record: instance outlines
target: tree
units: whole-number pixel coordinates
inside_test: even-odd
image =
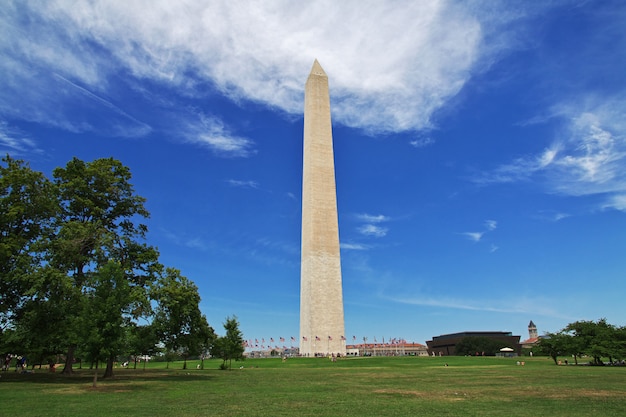
[[[113,364],[116,357],[126,348],[126,329],[130,326],[131,312],[135,295],[120,263],[111,260],[99,268],[94,274],[90,274],[83,303],[83,312],[81,316],[82,342],[83,347],[92,360],[105,360],[107,364],[103,377],[111,377],[113,373]]]
[[[139,326],[132,323],[128,335],[129,339],[128,348],[129,353],[134,357],[134,370],[137,366],[137,360],[139,356],[153,356],[158,350],[157,346],[158,340],[154,326],[152,324]],[[146,361],[144,358],[144,369],[145,370]]]
[[[185,277],[181,275],[179,271],[173,268],[166,268],[165,272],[159,277],[152,293],[153,298],[158,304],[156,308],[153,321],[158,338],[170,352],[179,354],[184,358],[183,370],[187,365],[187,358],[192,355],[200,354],[203,348],[208,345],[215,337],[214,331],[209,325],[205,317],[199,309],[200,298],[196,285]]]
[[[571,343],[569,339],[572,337],[562,332],[558,332],[556,333],[547,333],[539,340],[538,344],[538,348],[540,352],[549,356],[552,358],[555,364],[558,364],[558,356],[562,355],[567,354],[567,346]]]
[[[245,350],[243,335],[239,328],[239,323],[236,316],[232,316],[227,318],[223,328],[227,331],[225,335],[216,339],[212,347],[211,352],[212,355],[223,360],[221,367],[223,369],[232,369],[232,360],[238,361],[246,359],[243,354]],[[228,360],[228,366],[225,364]]]
[[[602,357],[607,357],[611,363],[614,357],[618,357],[623,349],[620,345],[620,332],[616,327],[610,324],[603,318],[596,322],[592,321],[579,321],[569,324],[564,330],[572,333],[573,337],[578,341],[579,348],[581,352],[590,356],[593,358],[592,365],[603,365]]]
[[[7,155],[0,165],[0,260],[0,330],[0,336],[3,329],[10,325],[28,297],[30,290],[29,276],[40,266],[41,258],[37,246],[45,236],[51,232],[52,220],[58,212],[55,186],[41,173],[34,171],[23,161],[14,159]]]
[[[491,338],[482,336],[469,336],[461,339],[455,347],[455,351],[456,355],[475,355],[477,352],[489,356],[493,356],[502,348],[503,341],[495,340]]]
[[[110,260],[118,262],[132,294],[132,301],[126,313],[135,318],[150,311],[150,305],[147,293],[157,268],[158,251],[142,242],[148,227],[135,221],[150,216],[144,206],[145,199],[136,195],[130,182],[131,174],[129,169],[113,158],[99,159],[86,163],[74,157],[64,168],[56,168],[53,173],[54,182],[58,188],[62,211],[56,220],[56,237],[50,244],[48,260],[49,265],[70,276],[76,297],[65,300],[69,311],[79,311],[83,294],[93,291],[92,283],[102,284],[98,274]],[[77,334],[68,334],[68,349],[63,373],[71,373],[74,351],[79,339]],[[68,314],[62,320],[71,322],[68,328],[79,328],[79,317],[75,314]]]

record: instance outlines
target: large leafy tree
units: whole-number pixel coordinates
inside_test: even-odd
[[[112,158],[98,159],[87,163],[74,157],[64,168],[56,168],[53,173],[54,182],[58,188],[62,211],[56,220],[57,237],[51,242],[48,261],[50,265],[66,274],[71,280],[75,296],[66,300],[67,311],[79,312],[82,307],[83,294],[95,291],[94,283],[102,284],[102,280],[94,279],[102,273],[101,269],[111,260],[118,262],[119,266],[128,285],[128,291],[132,293],[128,308],[118,312],[135,318],[150,311],[148,292],[158,266],[158,252],[143,242],[147,229],[145,225],[136,221],[149,215],[144,206],[145,199],[136,195],[130,182],[131,176],[130,170],[119,161]],[[75,347],[81,338],[77,332],[67,334],[68,353],[63,373],[71,373]],[[76,314],[68,314],[62,319],[70,323],[69,328],[80,329],[80,317]]]
[[[586,355],[592,358],[591,364],[598,365],[603,365],[603,358],[607,358],[611,362],[615,359],[626,359],[626,328],[611,325],[604,318],[597,321],[580,320],[569,324],[559,332],[547,334],[540,339],[539,346],[542,351],[553,358],[554,362],[558,364],[557,356],[572,355],[577,365],[579,356]]]
[[[55,186],[41,173],[34,171],[23,161],[14,159],[7,155],[3,157],[0,168],[0,330],[12,325],[14,320],[32,292],[31,277],[40,265],[42,252],[39,246],[43,238],[51,233],[53,220],[58,212]]]
[[[244,352],[245,350],[243,334],[239,328],[239,323],[236,316],[227,317],[224,327],[226,331],[225,335],[216,339],[212,347],[211,352],[212,355],[223,360],[221,368],[224,369],[232,369],[232,360],[238,361],[245,359]]]
[[[187,357],[202,353],[203,348],[210,344],[215,337],[214,331],[209,325],[205,317],[199,309],[200,298],[197,286],[185,277],[177,270],[173,268],[166,268],[164,272],[159,278],[153,290],[152,296],[157,303],[154,314],[153,324],[159,339],[170,353],[180,354],[184,360],[183,369],[186,369]]]
[[[616,357],[620,357],[623,352],[623,347],[621,347],[619,329],[608,323],[605,318],[597,321],[577,321],[568,325],[564,330],[571,333],[574,339],[578,341],[577,345],[580,352],[588,355],[593,358],[592,363],[596,365],[602,364],[602,357],[606,357],[611,361]]]

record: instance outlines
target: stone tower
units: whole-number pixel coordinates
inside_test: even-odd
[[[528,326],[529,337],[530,339],[537,338],[538,338],[538,334],[536,325],[534,324],[532,320],[531,320]]]
[[[302,227],[301,258],[300,349],[300,354],[304,356],[313,356],[317,354],[345,354],[344,320],[336,191],[328,77],[316,59],[305,85],[303,164]]]

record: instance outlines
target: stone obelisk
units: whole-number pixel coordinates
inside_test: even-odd
[[[336,191],[328,77],[316,59],[305,86],[303,171],[302,219],[300,333],[300,354],[304,356],[313,356],[317,354],[345,354],[344,319]]]

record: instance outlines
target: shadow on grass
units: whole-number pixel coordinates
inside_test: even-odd
[[[138,383],[147,382],[153,382],[208,381],[215,378],[213,374],[218,371],[212,370],[157,370],[153,369],[145,370],[119,369],[114,371],[112,378],[102,378],[103,370],[97,370],[97,385],[105,385],[113,383],[118,384],[126,382]],[[29,371],[25,373],[11,372],[2,372],[0,375],[0,384],[9,383],[61,384],[76,385],[93,384],[94,370],[84,369],[74,370],[73,375],[67,375],[59,373],[52,373],[44,370],[40,371]]]

